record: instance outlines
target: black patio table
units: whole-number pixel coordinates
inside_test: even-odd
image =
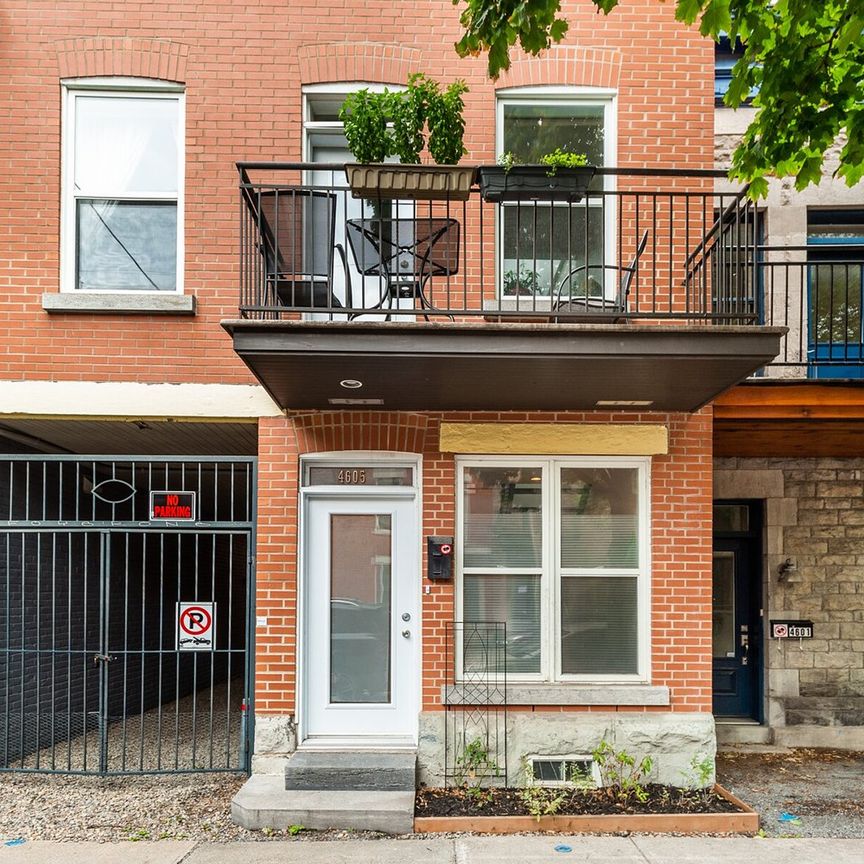
[[[428,319],[430,313],[453,316],[434,305],[427,289],[433,276],[450,277],[458,272],[460,235],[459,222],[452,217],[406,217],[355,219],[347,221],[347,236],[359,273],[364,276],[376,276],[382,279],[382,291],[377,303],[363,312],[387,308],[389,321],[394,298],[414,297],[418,300],[424,318]],[[354,312],[352,318],[364,313]]]

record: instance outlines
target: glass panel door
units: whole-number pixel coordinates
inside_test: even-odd
[[[389,703],[391,691],[390,638],[392,612],[391,567],[391,514],[331,514],[330,600],[330,703]]]
[[[409,744],[416,738],[419,703],[419,535],[413,494],[365,493],[360,490],[307,499],[304,511],[304,612],[302,653],[304,670],[302,733],[306,746],[326,745],[337,739],[347,745],[385,738]]]

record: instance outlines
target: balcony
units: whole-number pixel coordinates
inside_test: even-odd
[[[755,245],[754,250],[753,277],[750,289],[756,300],[758,322],[787,328],[778,356],[770,367],[761,371],[760,377],[790,379],[864,379],[864,331],[862,327],[862,309],[864,305],[864,244],[857,240],[853,242],[812,243],[798,246]]]
[[[422,410],[694,410],[774,359],[785,330],[764,324],[764,305],[757,301],[757,246],[751,241],[752,206],[743,195],[714,193],[715,171],[599,169],[583,198],[567,203],[526,200],[490,204],[473,188],[468,200],[404,201],[355,198],[347,187],[343,165],[240,163],[240,318],[223,322],[237,352],[283,408],[370,407]]]

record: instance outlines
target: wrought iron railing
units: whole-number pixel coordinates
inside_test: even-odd
[[[788,328],[779,353],[767,375],[819,378],[860,378],[864,372],[864,332],[862,328],[864,309],[864,244],[833,243],[795,246],[756,246],[751,281],[760,323]]]
[[[599,169],[584,197],[574,204],[538,201],[486,202],[475,185],[468,200],[406,201],[355,198],[348,189],[342,164],[240,163],[240,312],[243,317],[354,321],[385,320],[463,320],[621,323],[644,320],[699,323],[757,324],[760,316],[749,295],[756,245],[738,242],[752,223],[752,206],[741,193],[716,193],[714,184],[723,172],[661,169]]]

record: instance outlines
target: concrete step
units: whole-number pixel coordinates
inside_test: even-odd
[[[773,731],[770,727],[751,723],[739,723],[718,721],[715,725],[717,744],[719,749],[732,748],[736,745],[768,745],[773,743]]]
[[[285,790],[282,775],[252,775],[231,801],[232,818],[235,823],[252,830],[271,829],[284,830],[295,824],[310,829],[341,829],[368,830],[399,834],[413,831],[414,789],[399,791],[341,790]]]
[[[317,751],[301,750],[290,756],[285,769],[285,790],[355,791],[409,791],[413,794],[416,787],[416,752],[412,750],[404,751]]]

